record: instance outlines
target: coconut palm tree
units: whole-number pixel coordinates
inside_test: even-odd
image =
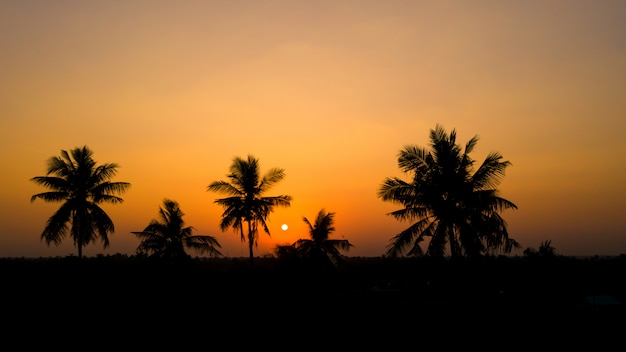
[[[538,250],[529,247],[524,250],[523,255],[526,257],[536,257],[551,258],[557,256],[555,247],[551,246],[551,240],[547,240],[542,242],[541,243]]]
[[[271,168],[261,178],[259,160],[251,154],[246,159],[239,157],[234,158],[230,167],[230,172],[227,176],[229,181],[222,180],[213,182],[207,187],[207,191],[211,191],[228,195],[228,197],[215,200],[215,203],[221,205],[224,209],[220,225],[222,232],[231,227],[235,232],[239,232],[242,242],[248,241],[250,265],[254,265],[253,248],[257,245],[259,225],[267,235],[271,236],[267,223],[267,219],[276,206],[289,207],[292,197],[288,195],[270,196],[263,196],[269,189],[285,177],[285,169],[277,168]]]
[[[191,257],[186,253],[185,248],[195,249],[202,254],[206,253],[213,257],[218,257],[222,255],[219,249],[221,246],[215,237],[207,235],[197,236],[192,235],[194,228],[190,226],[186,227],[183,219],[184,214],[181,210],[177,202],[169,199],[164,199],[163,206],[159,208],[159,220],[153,219],[143,231],[135,232],[131,232],[139,237],[141,241],[137,249],[137,254],[146,254],[153,258],[174,259],[187,259]]]
[[[335,231],[334,222],[335,212],[327,212],[322,208],[318,213],[313,224],[305,216],[303,220],[309,227],[310,239],[298,239],[293,245],[300,257],[324,264],[337,265],[344,262],[344,258],[340,251],[343,250],[347,251],[353,246],[348,240],[330,239],[329,235]]]
[[[103,203],[121,204],[124,200],[117,195],[124,193],[131,185],[126,182],[113,182],[109,181],[116,175],[118,166],[114,163],[106,163],[98,166],[93,158],[93,153],[86,145],[81,148],[74,148],[69,151],[61,150],[61,155],[49,158],[47,162],[47,176],[36,176],[30,180],[52,191],[35,194],[31,198],[31,202],[40,199],[47,202],[62,202],[61,206],[48,220],[41,237],[48,245],[52,243],[59,246],[66,235],[69,227],[70,236],[78,250],[78,257],[82,259],[82,248],[99,238],[106,249],[109,245],[108,233],[114,233],[114,225],[111,219],[98,204]]]
[[[504,161],[498,152],[490,152],[478,169],[474,171],[474,161],[469,155],[477,145],[478,137],[474,136],[466,144],[464,150],[456,142],[456,130],[449,134],[438,124],[430,133],[430,149],[407,144],[398,154],[398,165],[403,172],[411,177],[408,182],[396,177],[386,179],[379,189],[377,194],[382,200],[401,205],[402,208],[388,214],[401,221],[414,221],[408,228],[394,236],[387,247],[387,255],[398,256],[407,251],[406,255],[416,256],[421,255],[444,256],[447,247],[451,257],[483,255],[492,250],[500,250],[507,253],[520,246],[518,242],[509,237],[506,222],[499,213],[506,209],[518,209],[515,204],[499,196],[496,187],[500,182],[507,167],[511,165],[509,161]],[[421,244],[428,239],[427,249],[424,254]]]

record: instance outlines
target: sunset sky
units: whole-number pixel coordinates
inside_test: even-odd
[[[491,150],[500,152],[511,164],[499,188],[502,196],[519,206],[503,213],[511,236],[523,246],[515,255],[549,240],[559,255],[620,255],[626,251],[626,1],[575,1],[399,1],[286,0],[268,1],[80,1],[0,0],[0,186],[0,257],[41,257],[78,254],[69,236],[60,247],[47,246],[39,236],[59,203],[29,202],[33,194],[48,191],[29,180],[46,174],[46,159],[76,147],[89,146],[97,163],[119,163],[116,180],[132,183],[121,205],[102,205],[116,225],[107,250],[98,242],[85,248],[84,255],[135,253],[139,241],[130,231],[141,231],[156,216],[164,198],[177,200],[195,234],[216,236],[226,257],[248,256],[247,245],[231,230],[222,232],[218,226],[223,209],[213,202],[224,195],[206,192],[211,181],[225,180],[233,157],[253,155],[260,160],[262,173],[273,167],[283,168],[288,176],[266,195],[288,194],[294,197],[290,208],[278,208],[269,218],[271,238],[262,232],[255,255],[268,255],[276,245],[310,237],[303,216],[313,220],[320,209],[336,213],[334,239],[348,239],[354,246],[348,256],[381,256],[394,234],[409,226],[386,214],[398,208],[377,198],[377,190],[386,177],[404,177],[397,165],[397,154],[405,144],[428,146],[430,130],[440,123],[447,131],[456,129],[460,145],[475,135],[479,137],[477,149],[470,154],[479,164]]]

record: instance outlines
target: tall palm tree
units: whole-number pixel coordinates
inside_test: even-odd
[[[303,220],[309,227],[310,239],[298,239],[293,245],[301,257],[322,263],[328,263],[334,265],[344,262],[344,258],[340,251],[343,250],[347,251],[353,246],[348,240],[330,239],[329,235],[335,231],[334,222],[335,212],[327,212],[322,208],[318,213],[313,224],[305,216]]]
[[[271,168],[261,178],[259,160],[252,155],[248,155],[247,159],[235,157],[230,167],[228,177],[229,181],[214,181],[207,187],[207,191],[211,191],[228,195],[228,197],[215,200],[215,203],[221,205],[224,209],[220,225],[222,232],[231,227],[235,232],[239,231],[242,243],[246,241],[246,230],[249,249],[250,265],[254,266],[253,248],[257,245],[259,226],[263,229],[265,233],[271,236],[267,223],[268,216],[273,212],[275,206],[289,207],[292,197],[288,195],[270,196],[263,196],[267,191],[286,176],[283,168]]]
[[[496,187],[500,182],[507,167],[511,165],[509,161],[502,161],[502,156],[497,152],[490,152],[478,169],[474,172],[474,160],[469,157],[479,138],[475,136],[466,143],[464,150],[456,142],[456,130],[449,134],[438,124],[430,133],[430,150],[412,145],[405,146],[398,154],[398,164],[402,171],[412,177],[409,183],[397,177],[386,179],[379,189],[377,194],[380,199],[404,206],[388,214],[401,221],[415,221],[412,225],[392,238],[387,248],[387,255],[398,256],[408,249],[407,255],[420,255],[443,256],[448,247],[451,257],[468,256],[479,256],[493,250],[501,250],[506,253],[520,247],[519,243],[509,237],[506,223],[499,213],[506,209],[518,209],[515,204],[499,196]],[[427,239],[430,240],[425,254],[420,244]]]
[[[106,163],[98,166],[93,158],[93,153],[86,145],[81,148],[74,148],[69,151],[61,150],[61,156],[53,156],[47,160],[47,176],[36,176],[30,180],[51,190],[52,191],[36,194],[31,197],[31,202],[40,199],[47,202],[62,202],[61,206],[48,220],[41,237],[49,246],[51,242],[59,246],[66,235],[69,223],[70,236],[78,250],[78,257],[82,258],[83,247],[100,237],[105,249],[109,246],[108,234],[114,232],[114,224],[110,218],[98,204],[103,203],[121,204],[124,200],[117,195],[124,193],[131,185],[126,182],[113,182],[109,181],[116,175],[118,165],[114,163]]]
[[[153,219],[143,231],[137,232],[131,232],[139,237],[141,241],[137,249],[137,253],[142,254],[147,254],[151,257],[167,259],[186,259],[191,257],[186,253],[185,248],[194,249],[201,253],[206,253],[213,257],[218,257],[222,255],[219,249],[221,246],[215,237],[207,235],[197,236],[192,235],[194,228],[190,226],[186,227],[183,219],[184,214],[181,210],[178,203],[169,199],[164,199],[163,206],[159,208],[159,220]]]

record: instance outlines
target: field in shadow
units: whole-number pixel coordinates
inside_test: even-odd
[[[93,258],[0,259],[0,270],[3,282],[2,296],[6,338],[19,338],[21,344],[35,348],[43,346],[117,348],[122,344],[128,348],[173,347],[184,350],[217,344],[231,348],[268,346],[277,350],[312,349],[330,345],[342,349],[380,348],[394,350],[420,346],[429,341],[439,347],[533,347],[599,346],[622,342],[626,324],[626,258],[547,258],[489,257],[478,260],[362,258],[349,258],[345,266],[327,272],[278,262],[273,258],[256,258],[252,269],[247,258],[196,259],[183,264],[159,263],[140,258],[116,255]]]

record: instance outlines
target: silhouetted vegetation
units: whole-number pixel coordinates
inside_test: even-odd
[[[246,341],[271,338],[271,333],[297,337],[289,346],[328,347],[327,337],[346,330],[357,333],[359,341],[339,341],[342,348],[373,347],[372,340],[387,351],[407,347],[402,338],[430,338],[445,330],[441,336],[463,336],[464,347],[478,336],[540,335],[557,334],[555,326],[568,335],[608,338],[602,332],[624,321],[626,294],[626,257],[571,258],[557,255],[550,241],[543,242],[538,249],[526,248],[523,257],[494,256],[496,249],[508,254],[520,245],[509,236],[500,211],[517,207],[499,196],[496,187],[510,163],[492,152],[475,172],[470,154],[477,142],[474,136],[463,149],[456,144],[455,130],[449,135],[439,126],[431,132],[431,150],[408,145],[399,153],[398,166],[412,176],[410,182],[389,177],[379,189],[378,197],[404,207],[389,214],[400,220],[417,221],[393,238],[384,257],[348,257],[340,253],[354,246],[347,239],[332,239],[335,213],[320,210],[314,222],[304,217],[311,237],[275,247],[274,256],[253,257],[260,230],[270,234],[266,221],[276,206],[290,207],[291,195],[265,196],[267,191],[286,176],[283,169],[273,168],[261,177],[258,160],[251,155],[246,159],[234,158],[227,181],[213,181],[206,190],[228,195],[215,201],[225,209],[220,224],[221,231],[233,228],[249,246],[249,258],[222,258],[218,240],[212,236],[192,236],[193,227],[185,225],[179,203],[166,198],[159,210],[160,219],[151,221],[143,231],[131,232],[142,240],[135,255],[83,257],[81,248],[100,236],[106,249],[109,232],[113,232],[113,221],[97,206],[98,202],[122,203],[116,195],[125,191],[131,184],[109,181],[115,174],[117,164],[96,165],[87,146],[49,159],[48,175],[31,179],[53,190],[30,198],[64,202],[58,212],[50,218],[42,236],[48,243],[61,243],[69,222],[71,235],[78,250],[78,257],[37,258],[0,258],[0,272],[3,282],[3,299],[28,313],[10,313],[3,318],[22,331],[41,323],[54,339],[61,334],[50,321],[60,316],[73,316],[72,331],[76,336],[92,336],[94,331],[106,331],[112,318],[120,331],[140,332],[142,343],[172,338],[177,344],[193,336],[230,334],[244,323],[255,322],[252,329],[244,329]],[[210,257],[192,257],[185,249],[192,249]],[[428,241],[425,253],[420,246]]]
[[[52,191],[36,194],[31,197],[31,202],[41,199],[47,202],[62,202],[61,206],[48,220],[41,237],[48,244],[60,245],[66,234],[69,226],[70,235],[78,252],[78,258],[82,257],[82,248],[99,238],[106,249],[109,245],[108,233],[114,233],[114,223],[102,208],[97,205],[103,203],[121,204],[124,200],[116,195],[123,193],[130,187],[130,183],[109,181],[116,175],[118,165],[114,163],[106,163],[98,166],[93,157],[93,152],[86,146],[80,148],[75,148],[69,151],[61,150],[61,156],[52,156],[47,163],[47,176],[36,176],[30,180]]]
[[[345,263],[333,270],[314,271],[292,266],[288,271],[277,258],[256,257],[254,267],[250,267],[248,258],[196,258],[183,262],[151,260],[138,256],[114,255],[82,258],[0,259],[3,288],[2,299],[9,307],[4,312],[5,336],[29,332],[50,346],[67,344],[68,328],[82,336],[87,336],[94,331],[112,331],[98,346],[118,345],[132,341],[141,345],[186,344],[189,336],[201,336],[210,332],[215,339],[224,339],[245,324],[253,320],[253,327],[246,331],[246,338],[235,344],[252,346],[275,337],[281,343],[306,339],[306,345],[321,348],[330,344],[344,348],[383,346],[390,350],[400,350],[412,336],[442,339],[447,333],[455,337],[453,342],[467,346],[501,347],[494,339],[515,345],[555,343],[559,346],[586,341],[598,346],[608,341],[617,342],[625,326],[624,317],[626,257],[608,258],[576,258],[558,257],[546,262],[524,257],[438,258],[347,257]],[[337,342],[335,335],[342,331],[354,338]],[[77,321],[60,324],[56,317],[70,317]],[[322,327],[323,332],[309,339],[304,338]],[[475,338],[487,332],[493,339]]]
[[[469,156],[479,140],[476,136],[470,139],[463,148],[456,143],[456,130],[448,134],[439,124],[430,133],[430,149],[411,145],[406,146],[398,153],[398,167],[411,178],[408,182],[398,177],[387,178],[379,188],[378,195],[382,200],[401,205],[403,208],[390,213],[395,219],[413,222],[407,229],[393,237],[387,248],[387,255],[394,256],[406,254],[410,256],[444,256],[447,251],[451,257],[465,256],[470,257],[478,256],[501,250],[505,255],[520,247],[518,242],[509,237],[505,221],[498,212],[508,209],[517,209],[515,204],[499,196],[496,188],[510,162],[501,160],[502,156],[496,152],[491,152],[477,170],[473,171],[475,161]],[[422,243],[426,243],[427,248],[424,253]]]
[[[250,266],[254,265],[254,257],[253,250],[257,243],[260,226],[266,234],[271,235],[266,221],[276,206],[289,207],[292,197],[288,195],[266,196],[265,193],[274,185],[284,179],[285,175],[284,169],[278,168],[270,168],[261,178],[259,160],[252,155],[248,155],[247,159],[235,157],[230,167],[230,172],[227,176],[230,181],[213,181],[206,190],[229,195],[225,198],[218,199],[214,202],[220,205],[225,209],[219,226],[223,232],[231,227],[240,233],[242,242],[248,241]]]
[[[523,255],[526,257],[534,257],[551,258],[557,256],[555,247],[552,246],[550,240],[542,242],[537,250],[532,248],[528,247],[524,250]]]
[[[332,239],[328,236],[335,231],[334,222],[335,212],[327,212],[322,208],[318,213],[314,223],[311,223],[308,218],[304,217],[303,220],[308,226],[309,230],[310,239],[299,239],[290,245],[280,245],[275,248],[274,252],[278,259],[291,265],[295,265],[305,263],[313,267],[317,267],[321,269],[330,268],[344,263],[345,257],[340,251],[348,251],[353,246],[348,240],[342,239]]]
[[[154,219],[150,223],[142,232],[131,232],[139,237],[141,241],[137,249],[138,255],[147,255],[152,258],[157,258],[171,260],[185,260],[192,257],[186,252],[185,248],[193,249],[197,251],[201,254],[207,254],[213,257],[218,257],[222,255],[219,249],[221,246],[215,237],[207,235],[192,235],[194,228],[190,226],[185,227],[185,221],[182,219],[184,214],[181,210],[178,203],[167,198],[163,202],[163,207],[159,208],[159,220]]]

